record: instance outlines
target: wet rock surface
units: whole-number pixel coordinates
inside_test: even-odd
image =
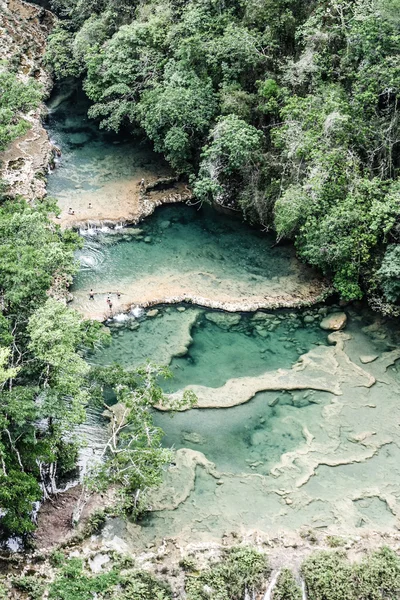
[[[346,325],[347,319],[347,315],[343,312],[335,313],[328,316],[323,319],[320,324],[321,328],[325,330],[332,331],[337,331],[343,329]]]

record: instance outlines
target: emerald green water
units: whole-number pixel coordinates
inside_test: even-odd
[[[233,377],[253,376],[280,368],[290,368],[300,355],[306,352],[314,345],[325,343],[327,335],[319,327],[318,320],[313,324],[304,324],[301,313],[278,311],[274,313],[243,314],[227,315],[221,312],[204,310],[189,307],[182,313],[174,307],[161,307],[157,317],[128,321],[128,326],[119,321],[108,323],[112,333],[112,344],[97,352],[95,358],[96,363],[104,365],[118,363],[127,368],[133,368],[147,361],[170,366],[174,378],[162,384],[166,392],[172,392],[191,384],[198,384],[217,388]],[[265,314],[269,319],[259,320],[257,316]],[[221,323],[217,325],[209,319],[220,319]]]
[[[106,295],[110,292],[113,303],[113,311],[117,312],[133,304],[143,305],[189,297],[198,303],[224,302],[230,304],[264,302],[266,297],[278,300],[293,292],[298,298],[309,293],[312,272],[302,266],[295,258],[292,247],[272,247],[273,238],[236,220],[214,213],[211,208],[199,210],[194,207],[174,205],[157,208],[156,212],[137,228],[126,228],[108,235],[94,230],[87,232],[85,246],[78,256],[82,267],[74,282],[72,290],[75,297],[75,306],[87,315],[101,319],[107,315]],[[89,289],[95,292],[95,300],[89,301]],[[116,295],[117,290],[121,292],[120,300]]]
[[[134,549],[172,535],[187,543],[215,540],[228,531],[243,533],[250,530],[275,531],[313,527],[329,532],[345,534],[372,529],[389,531],[396,527],[400,514],[400,447],[398,398],[400,393],[400,373],[396,366],[399,331],[395,323],[376,320],[373,314],[347,309],[349,322],[344,335],[347,360],[356,368],[376,376],[377,382],[369,388],[353,384],[352,379],[338,372],[343,394],[339,396],[313,390],[275,391],[261,392],[245,404],[227,409],[194,409],[171,416],[167,413],[155,412],[155,421],[165,432],[164,444],[175,449],[188,448],[195,452],[189,467],[171,467],[172,481],[166,480],[166,488],[155,492],[156,509],[137,525],[111,521],[105,530],[104,537],[109,540],[116,534]],[[111,324],[114,343],[95,357],[105,365],[115,359],[132,368],[140,358],[134,348],[143,347],[145,338],[151,347],[152,332],[158,331],[156,355],[164,347],[164,357],[169,358],[174,379],[163,384],[166,390],[176,390],[194,382],[211,387],[222,386],[227,380],[291,367],[302,353],[322,345],[328,347],[327,333],[318,327],[321,317],[317,311],[277,311],[262,320],[259,314],[242,314],[239,319],[222,313],[189,307],[181,313],[174,307],[159,307],[159,315],[141,320],[138,328],[131,332],[117,323]],[[218,476],[211,475],[198,461],[200,456],[214,464]],[[365,356],[378,358],[364,365],[359,359]],[[170,339],[168,332],[174,331],[180,343]],[[171,497],[180,497],[176,504],[171,504]],[[180,356],[172,356],[178,347]]]
[[[194,384],[206,386],[206,394],[224,385],[248,385],[248,378],[281,374],[277,391],[261,391],[244,404],[226,409],[194,409],[171,416],[155,411],[155,422],[165,430],[164,445],[177,449],[176,462],[165,473],[165,484],[149,499],[153,511],[136,526],[127,521],[109,520],[103,535],[108,539],[118,538],[136,549],[172,536],[188,543],[217,540],[226,532],[266,531],[275,533],[307,526],[346,534],[371,529],[390,531],[400,526],[400,377],[394,352],[399,346],[398,326],[363,311],[345,308],[349,319],[344,335],[331,341],[339,343],[337,354],[319,324],[322,317],[318,309],[231,314],[202,308],[211,302],[238,310],[245,304],[256,304],[265,299],[305,298],[315,275],[297,262],[290,247],[272,247],[273,238],[240,222],[198,207],[172,206],[157,209],[154,215],[133,229],[107,230],[85,229],[85,246],[77,256],[82,267],[73,284],[74,306],[86,316],[106,320],[112,334],[112,343],[88,358],[92,362],[105,365],[119,363],[130,369],[148,360],[170,366],[174,378],[161,383],[167,394]],[[99,194],[103,203],[111,202],[116,188],[121,192],[131,177],[140,177],[143,172],[165,168],[146,146],[135,145],[100,132],[85,118],[80,98],[70,100],[50,115],[50,135],[62,146],[63,154],[59,168],[49,177],[49,193],[59,198],[64,205],[84,206],[90,194]],[[300,388],[285,392],[285,383],[301,355],[306,355],[295,368],[299,374],[322,371],[337,381],[338,394]],[[89,453],[95,453],[96,445],[105,436],[101,416],[91,413],[87,424]],[[131,311],[131,307],[158,303],[156,311]],[[105,304],[109,293],[113,304],[112,315]],[[193,299],[193,304],[178,305],[183,299]],[[89,290],[93,288],[95,300],[89,300]]]
[[[319,323],[305,324],[301,313],[280,311],[268,313],[229,315],[219,312],[188,308],[182,313],[174,307],[162,307],[157,317],[135,320],[126,326],[117,321],[109,324],[112,334],[112,343],[96,353],[93,359],[97,364],[119,363],[128,368],[133,368],[148,360],[162,364],[170,364],[173,377],[160,383],[166,392],[172,392],[194,383],[217,388],[233,377],[254,376],[281,368],[290,368],[301,355],[315,345],[325,343],[327,334],[319,328]],[[291,395],[279,392],[260,394],[252,401],[233,410],[192,410],[171,419],[167,414],[155,413],[156,424],[162,427],[166,434],[164,442],[166,446],[187,447],[202,451],[222,470],[249,470],[254,462],[262,460],[262,467],[257,470],[264,473],[282,454],[298,445],[302,439],[301,426],[296,426],[288,431],[286,421],[294,417],[299,409],[293,406]],[[219,319],[219,326],[208,319]],[[280,406],[269,406],[268,401],[272,404],[278,401]],[[270,318],[262,320],[257,317],[265,315]],[[195,432],[195,442],[191,438],[191,432]]]
[[[50,101],[48,120],[46,125],[51,139],[62,152],[62,159],[56,159],[56,168],[50,175],[47,182],[48,195],[57,198],[61,208],[70,207],[76,210],[87,206],[87,194],[94,192],[99,196],[107,193],[110,202],[110,193],[109,184],[127,180],[141,173],[148,173],[155,171],[162,175],[166,174],[168,168],[161,157],[153,152],[150,145],[139,138],[133,143],[129,136],[124,137],[99,129],[96,123],[86,117],[89,104],[83,93],[78,89],[74,89],[64,101],[56,95],[52,100],[58,103],[53,109]]]

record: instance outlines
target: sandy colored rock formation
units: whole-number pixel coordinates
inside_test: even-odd
[[[344,328],[347,322],[347,315],[343,312],[338,313],[334,313],[326,317],[321,321],[320,326],[322,329],[330,331],[338,331]]]
[[[42,84],[45,94],[50,91],[52,83],[48,73],[43,69],[42,62],[46,44],[46,39],[55,23],[55,17],[51,12],[22,0],[1,0],[0,5],[0,61],[12,61],[13,65],[18,65],[17,72],[20,79],[24,82],[33,77]],[[42,123],[42,114],[45,109],[43,104],[36,110],[32,111],[23,117],[31,124],[30,130],[23,136],[11,143],[7,150],[0,154],[0,176],[10,187],[10,194],[15,195],[21,195],[28,200],[45,197],[46,191],[46,177],[48,165],[52,157],[52,147]]]
[[[149,498],[149,506],[151,511],[164,510],[174,510],[189,497],[195,486],[195,473],[197,466],[204,468],[207,473],[218,479],[219,477],[216,473],[215,466],[212,462],[208,461],[203,453],[186,448],[175,451],[174,463],[170,465],[165,474],[163,482],[158,488],[151,490]]]
[[[354,387],[362,386],[371,387],[375,382],[375,378],[369,373],[351,361],[343,349],[343,344],[349,337],[339,331],[329,335],[329,340],[335,346],[319,346],[302,355],[297,363],[289,370],[280,369],[276,371],[271,371],[255,377],[245,377],[229,380],[220,388],[210,388],[198,385],[192,385],[169,396],[175,402],[181,400],[184,391],[191,390],[197,397],[196,408],[226,408],[239,405],[250,400],[257,392],[271,390],[292,390],[311,389],[329,392],[338,396],[342,394],[341,383],[346,380],[351,381]],[[163,407],[157,407],[163,411]]]
[[[101,190],[81,192],[75,195],[72,203],[69,195],[65,197],[58,197],[58,205],[60,209],[60,214],[56,221],[63,228],[86,229],[91,227],[112,226],[116,224],[136,224],[153,213],[156,207],[166,204],[180,203],[189,201],[192,197],[192,193],[189,187],[183,182],[179,182],[173,177],[169,177],[169,185],[164,189],[156,189],[157,179],[153,173],[145,173],[141,171],[137,175],[126,180],[115,180],[103,186]],[[146,174],[150,181],[145,190],[141,188],[141,179]],[[68,207],[74,205],[75,214],[68,214]],[[88,208],[90,202],[92,208]]]

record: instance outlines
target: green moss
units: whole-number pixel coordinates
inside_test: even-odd
[[[184,571],[193,572],[197,570],[195,558],[188,556],[186,556],[179,561],[179,565]]]
[[[284,568],[281,572],[279,576],[275,587],[273,591],[273,600],[302,600],[302,592],[300,588],[297,584],[294,577],[293,573],[290,569]]]
[[[28,575],[26,576],[22,576],[18,578],[13,578],[12,583],[13,587],[17,590],[25,593],[27,598],[30,600],[40,600],[45,590],[45,586],[40,580],[38,575]]]
[[[187,577],[186,584],[187,600],[206,600],[211,597],[215,600],[242,600],[246,591],[259,591],[270,573],[267,556],[250,547],[236,547],[227,551],[219,562],[201,572],[200,577]]]
[[[340,537],[336,536],[327,536],[326,541],[328,545],[332,548],[337,548],[346,545],[346,540]]]

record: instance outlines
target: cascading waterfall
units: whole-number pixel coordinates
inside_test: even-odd
[[[114,225],[115,226],[111,226],[103,224],[97,225],[92,225],[91,223],[87,223],[87,225],[79,228],[79,234],[84,237],[88,237],[93,236],[100,234],[106,234],[111,233],[109,234],[120,232],[125,228],[125,224],[121,222]]]
[[[250,594],[247,588],[246,587],[245,592],[244,600],[256,600],[256,596],[254,591],[253,590],[251,596]]]
[[[279,578],[280,571],[277,571],[273,576],[269,584],[265,594],[263,598],[263,600],[271,600],[272,596],[272,592],[277,582],[278,576]]]
[[[302,598],[302,600],[307,600],[306,588],[305,581],[303,580],[301,580]]]

